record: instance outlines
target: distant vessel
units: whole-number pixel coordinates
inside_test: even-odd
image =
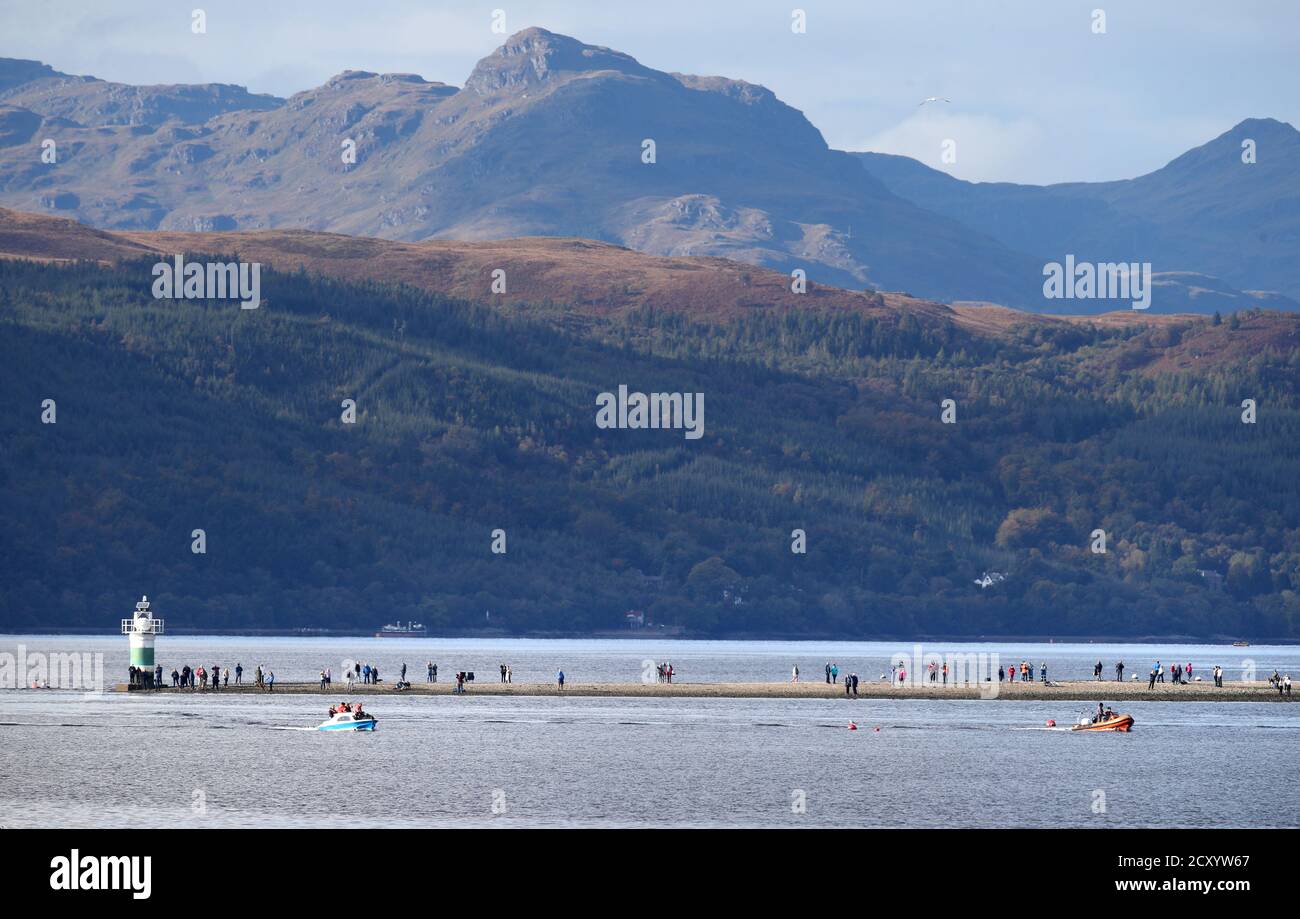
[[[404,625],[400,622],[384,625],[380,631],[375,633],[375,637],[379,638],[390,637],[427,637],[427,629],[420,623],[412,621]]]
[[[1242,640],[1237,641],[1233,642],[1233,647],[1249,647],[1249,642]]]

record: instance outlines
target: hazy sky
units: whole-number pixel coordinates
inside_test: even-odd
[[[535,25],[627,52],[654,69],[732,76],[763,84],[808,116],[834,148],[904,153],[966,179],[1034,182],[1127,178],[1149,171],[1248,117],[1274,117],[1300,125],[1300,4],[1291,0],[908,0],[618,0],[562,2],[391,0],[0,0],[0,56],[36,58],[62,71],[133,83],[228,82],[283,96],[317,85],[343,69],[410,72],[460,86],[476,61],[502,42],[490,29],[494,9],[504,9],[509,33]],[[807,34],[793,34],[790,14],[796,7],[807,11]],[[949,137],[957,142],[957,163],[940,163],[941,143]],[[206,10],[207,34],[191,34],[193,8]],[[1093,10],[1106,11],[1106,34],[1093,33]],[[929,95],[952,100],[918,108]]]

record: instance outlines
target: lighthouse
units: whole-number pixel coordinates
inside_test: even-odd
[[[153,617],[147,596],[142,596],[141,600],[136,603],[134,615],[130,618],[121,620],[121,633],[129,636],[130,652],[130,665],[150,674],[148,679],[151,683],[155,666],[155,637],[164,632],[164,621]]]

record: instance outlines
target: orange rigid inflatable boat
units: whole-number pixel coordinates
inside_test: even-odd
[[[1111,717],[1095,722],[1077,724],[1071,727],[1070,731],[1108,731],[1129,732],[1134,722],[1133,716],[1127,714],[1116,714]]]

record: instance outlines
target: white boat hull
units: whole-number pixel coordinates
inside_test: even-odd
[[[358,731],[373,732],[378,724],[374,718],[365,718],[360,720],[337,721],[333,720],[325,722],[319,725],[317,731]]]

